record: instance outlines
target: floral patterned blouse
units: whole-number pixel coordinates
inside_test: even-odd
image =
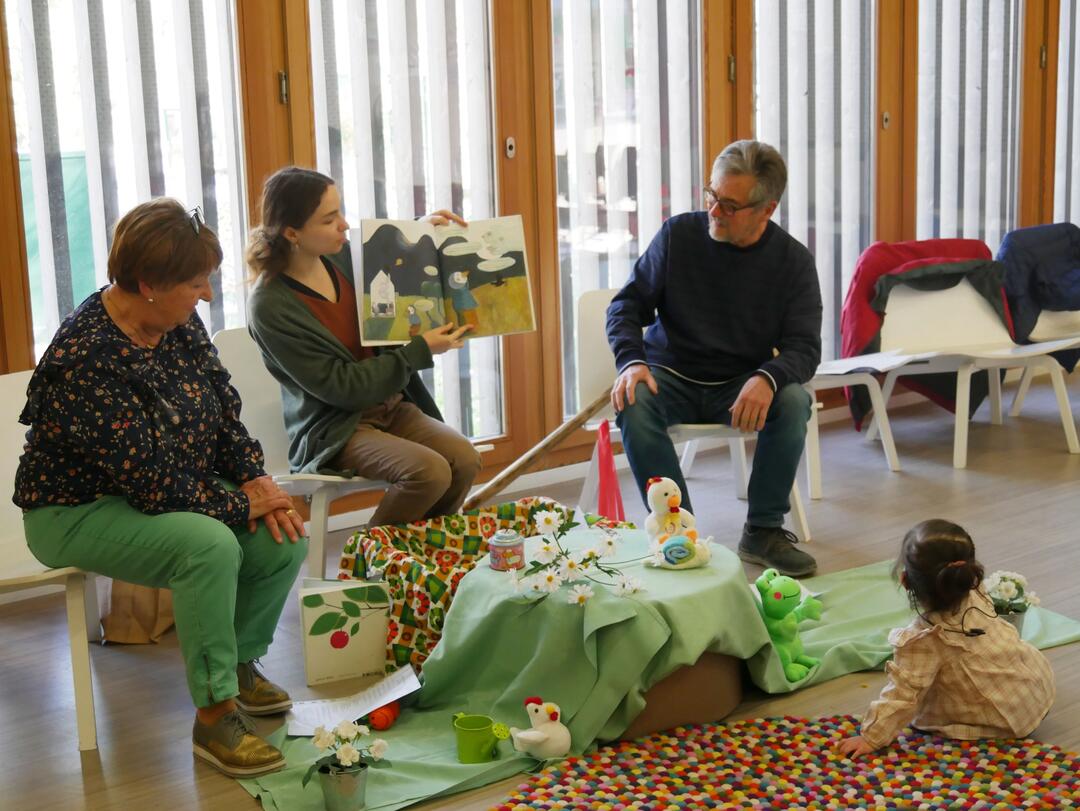
[[[135,508],[147,514],[181,511],[200,512],[233,526],[245,523],[250,512],[247,495],[226,489],[218,478],[239,484],[264,474],[262,448],[239,421],[241,402],[198,316],[165,334],[155,349],[137,348],[110,318],[103,305],[100,292],[95,292],[65,319],[32,376],[20,421],[30,426],[15,481],[14,503],[26,510],[47,506],[84,504],[107,495],[121,495]]]

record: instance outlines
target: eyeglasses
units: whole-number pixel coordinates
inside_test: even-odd
[[[732,201],[718,198],[715,192],[708,185],[703,188],[703,197],[707,210],[711,210],[715,206],[719,208],[720,213],[727,217],[731,217],[740,211],[745,209],[757,207],[761,203],[757,202],[749,202],[743,205],[739,205]]]
[[[189,224],[196,235],[199,235],[202,227],[206,224],[201,207],[197,205],[187,212]]]

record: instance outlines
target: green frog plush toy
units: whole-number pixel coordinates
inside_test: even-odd
[[[801,641],[798,634],[798,624],[805,619],[820,619],[822,603],[809,595],[800,601],[801,589],[797,581],[789,577],[780,575],[778,570],[769,568],[754,583],[761,597],[760,611],[773,644],[781,660],[786,678],[792,683],[805,678],[818,663],[818,659],[804,655]]]

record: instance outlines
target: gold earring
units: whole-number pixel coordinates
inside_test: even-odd
[[[148,297],[147,300],[150,303],[154,303],[154,298],[150,297]]]

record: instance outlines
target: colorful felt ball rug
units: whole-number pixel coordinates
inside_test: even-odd
[[[523,809],[678,809],[701,808],[763,809],[990,809],[999,810],[1080,808],[1080,756],[1030,740],[953,741],[907,729],[894,744],[870,756],[851,761],[833,750],[838,740],[858,733],[858,720],[849,716],[813,719],[786,717],[677,728],[632,742],[622,742],[547,767],[495,808],[504,811]]]

